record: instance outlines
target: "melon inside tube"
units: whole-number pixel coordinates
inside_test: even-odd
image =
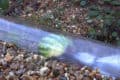
[[[118,77],[120,76],[120,49],[111,46],[111,47],[107,45],[102,45],[101,43],[97,43],[94,41],[92,41],[80,38],[75,38],[68,35],[69,36],[59,35],[62,33],[57,34],[53,32],[46,31],[42,29],[36,29],[29,26],[17,23],[0,18],[0,40],[2,40],[8,42],[12,42],[19,46],[19,47],[24,48],[29,51],[30,51],[38,53],[39,52],[46,57],[51,57],[53,56],[58,57],[63,54],[66,57],[63,56],[64,59],[68,59],[72,60],[72,62],[76,63],[78,60],[79,64],[83,63],[84,65],[88,65],[88,66],[93,68],[95,67],[100,68],[101,71],[103,71],[108,74],[113,76]]]
[[[70,40],[61,35],[56,35],[52,34],[47,36],[43,38],[42,38],[39,44],[39,52],[46,57],[51,57],[55,56],[55,57],[59,56],[63,54],[68,45],[69,43],[70,45]]]

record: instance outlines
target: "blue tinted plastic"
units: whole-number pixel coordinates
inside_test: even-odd
[[[18,46],[34,52],[39,52],[39,44],[40,42],[44,42],[48,44],[50,44],[46,46],[50,46],[51,43],[51,45],[53,50],[58,51],[62,52],[61,54],[62,55],[57,57],[61,59],[66,59],[70,60],[75,63],[78,62],[79,64],[83,63],[81,64],[87,65],[94,68],[99,68],[103,74],[110,75],[115,77],[119,77],[120,75],[120,49],[118,48],[111,47],[99,44],[92,41],[76,38],[68,37],[70,36],[61,37],[61,35],[60,35],[45,31],[41,29],[35,29],[25,25],[19,24],[17,24],[13,22],[8,21],[4,19],[0,18],[0,40],[6,41],[8,42],[12,42],[18,45]],[[57,45],[63,49],[64,50],[63,52],[61,50],[61,49],[56,50],[52,47]],[[54,45],[51,40],[56,41],[54,39],[54,38],[57,39],[56,42],[59,42],[60,44],[55,43]],[[58,53],[55,53],[53,52],[52,54],[53,56]],[[46,51],[45,53],[49,52],[50,51]],[[44,52],[44,51],[45,50],[41,51]],[[66,46],[68,47],[63,47]],[[48,39],[48,43],[47,41]],[[50,39],[51,41],[49,41]],[[57,49],[57,47],[55,48]],[[51,35],[53,36],[50,36]]]

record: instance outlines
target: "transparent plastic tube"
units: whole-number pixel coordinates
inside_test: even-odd
[[[83,64],[91,67],[96,68],[96,67],[100,69],[103,74],[109,75],[115,77],[119,77],[120,75],[120,50],[119,48],[111,47],[108,46],[103,44],[97,43],[96,42],[84,39],[77,38],[69,36],[65,36],[61,34],[57,34],[45,31],[41,29],[38,29],[32,28],[28,26],[9,21],[2,18],[0,18],[0,40],[6,41],[8,42],[12,42],[16,44],[20,47],[24,48],[30,51],[37,52],[47,57],[49,57],[54,56],[59,58],[60,59],[64,59],[69,60],[75,63]]]

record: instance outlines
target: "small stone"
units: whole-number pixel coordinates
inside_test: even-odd
[[[44,66],[48,66],[48,64],[50,63],[46,62],[45,61]]]
[[[70,26],[73,28],[74,28],[77,26],[75,25]]]
[[[13,71],[10,71],[8,75],[6,76],[7,80],[17,80],[15,75]]]
[[[60,71],[58,69],[54,69],[53,71],[53,75],[54,77],[58,77],[60,75]]]
[[[94,77],[96,75],[96,71],[92,71],[89,75],[89,76]]]
[[[26,12],[29,12],[33,10],[33,8],[29,6],[26,7]]]
[[[66,71],[68,71],[68,68],[66,67],[63,69]]]
[[[33,59],[37,60],[38,59],[38,55],[36,54],[34,54],[33,57]]]
[[[74,75],[70,75],[70,79],[72,80],[76,80],[76,77]],[[83,78],[83,80],[84,80],[84,79]]]
[[[14,49],[16,46],[16,45],[12,43],[7,43],[7,48],[13,47]]]
[[[51,10],[47,10],[47,13],[52,13],[52,11]]]
[[[93,80],[98,80],[95,78],[93,78]]]
[[[72,16],[72,19],[75,19],[76,15],[74,13]]]
[[[45,60],[45,57],[41,56],[40,57],[41,60]]]
[[[66,79],[68,78],[64,76],[60,76],[59,80],[68,80],[70,79]]]
[[[9,62],[15,57],[11,55],[8,53],[6,54],[4,60],[5,58],[5,61]]]
[[[32,15],[33,14],[29,13],[28,16],[31,17]]]
[[[32,78],[30,76],[24,75],[21,77],[21,80],[32,80]]]
[[[104,22],[105,21],[101,19],[100,22]]]
[[[96,79],[98,80],[102,80],[101,74],[97,73],[96,75]]]
[[[4,54],[2,54],[0,55],[3,59],[4,55]]]
[[[53,0],[53,2],[56,2],[58,0]]]
[[[73,30],[73,33],[76,33],[77,31],[78,30]]]
[[[81,71],[83,71],[88,67],[86,66],[85,66],[81,68]]]
[[[23,18],[25,18],[27,16],[24,14],[20,16]]]
[[[38,80],[39,76],[35,75],[32,75],[32,80]]]
[[[81,73],[78,77],[78,80],[82,80],[83,76]]]
[[[9,72],[9,76],[14,76],[15,75],[14,72],[10,71],[12,72]]]
[[[65,78],[66,76],[67,80],[69,80],[69,74],[67,73],[65,73]]]
[[[34,71],[30,70],[28,72],[27,70],[27,75],[31,75],[34,74]]]
[[[89,71],[87,70],[86,69],[84,75],[87,76],[89,75]]]
[[[97,67],[95,70],[96,70],[96,73],[100,73],[100,71]]]
[[[16,60],[23,60],[24,54],[20,54],[18,55],[13,59]]]
[[[19,63],[12,63],[10,66],[11,69],[16,70],[19,68]]]
[[[25,69],[21,69],[17,71],[16,72],[17,75],[22,75],[25,71]]]
[[[6,53],[6,42],[0,42],[0,57],[4,57],[4,56]],[[2,54],[1,55],[1,53],[2,53]]]
[[[42,67],[40,70],[40,75],[43,76],[47,75],[49,70],[48,67]]]
[[[0,59],[0,64],[4,66],[8,64],[7,63],[4,59]]]
[[[24,60],[27,62],[28,62],[32,61],[32,57],[29,57]]]
[[[89,20],[88,18],[87,23],[92,23],[94,21],[90,19]]]

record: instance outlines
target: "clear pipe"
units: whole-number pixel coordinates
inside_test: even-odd
[[[16,44],[20,47],[27,49],[27,50],[39,53],[47,57],[51,57],[54,56],[62,60],[62,59],[69,60],[76,63],[83,64],[89,66],[93,68],[99,68],[103,74],[109,75],[115,77],[119,77],[120,75],[120,48],[111,47],[103,44],[88,40],[69,36],[65,36],[61,34],[57,34],[42,30],[43,29],[37,29],[30,27],[26,25],[19,24],[3,18],[0,18],[0,40],[6,41],[8,42],[12,42]]]

